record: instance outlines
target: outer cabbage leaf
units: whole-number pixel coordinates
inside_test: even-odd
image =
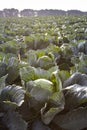
[[[13,41],[9,41],[4,44],[2,44],[2,48],[4,53],[11,53],[16,54],[18,50],[18,45],[15,41],[11,40]],[[5,39],[6,39],[6,38],[5,37]]]
[[[66,56],[67,60],[69,58],[71,58],[72,54],[73,54],[72,49],[70,44],[65,44],[65,43],[60,47],[62,52],[65,58]]]
[[[77,84],[73,84],[75,85],[72,85],[68,87],[67,86],[64,90],[65,92],[65,109],[69,109],[70,110],[82,105],[83,104],[87,103],[87,86],[81,86]]]
[[[42,78],[49,79],[52,73],[53,72],[57,70],[59,68],[56,66],[51,67],[50,69],[46,70],[39,68],[34,68],[36,76],[39,78]]]
[[[57,125],[58,125],[62,128],[66,129],[67,130],[81,130],[87,127],[87,108],[86,108],[80,107],[82,108],[78,108],[67,113],[63,115],[58,115],[54,118],[53,122]]]
[[[68,71],[62,70],[60,71],[59,72],[59,76],[62,82],[62,83],[70,77],[70,73]]]
[[[51,106],[47,108],[47,104],[45,104],[45,105],[41,110],[41,116],[42,120],[45,124],[49,124],[52,120],[56,114],[57,114],[64,109],[65,102],[64,97],[62,90],[62,83],[58,75],[58,70],[54,72],[53,71],[51,78],[52,83],[53,81],[54,86],[54,90],[53,94],[49,97],[49,100],[48,105],[49,103],[48,107],[49,105]]]
[[[5,63],[1,62],[0,65],[0,77],[1,77],[7,74],[7,70],[5,69],[7,69],[7,65]]]
[[[18,78],[19,74],[19,63],[17,58],[13,57],[12,56],[9,60],[8,66],[7,69],[8,76],[6,80],[8,82],[6,83],[12,84],[13,82],[14,81]]]
[[[58,69],[52,73],[50,77],[50,79],[53,83],[55,88],[54,87],[55,91],[55,92],[63,90],[62,89],[62,84],[61,80],[59,76],[59,70]]]
[[[51,53],[56,57],[57,57],[61,51],[60,47],[57,46],[53,44],[51,44],[45,49],[46,53],[52,52]]]
[[[35,80],[36,79],[35,75],[34,68],[30,66],[28,66],[26,67],[20,68],[20,74],[21,80],[25,81],[26,82],[27,82],[31,80]]]
[[[75,72],[76,69],[76,71],[87,74],[87,54],[86,56],[83,52],[81,53],[77,56],[72,57],[71,59],[72,63],[76,66],[73,67]]]
[[[70,78],[64,81],[63,87],[66,87],[74,84],[78,84],[83,86],[87,85],[87,75],[86,74],[82,74],[78,72],[74,73],[73,76],[72,74]]]
[[[5,86],[6,79],[8,75],[6,75],[0,78],[0,95],[2,90]]]
[[[4,116],[3,118],[3,122],[9,130],[27,130],[27,124],[17,112],[12,111],[8,111]]]
[[[20,68],[20,72],[21,80],[22,80],[26,82],[30,81],[31,80],[35,80],[41,78],[49,79],[52,72],[56,70],[57,70],[58,67],[56,66],[53,67],[48,70],[45,70],[40,68],[36,68],[31,66],[27,66],[27,67]]]
[[[83,40],[84,41],[80,41],[78,44],[78,48],[79,52],[83,52],[83,53],[87,54],[87,41]]]
[[[49,127],[44,124],[43,123],[42,121],[38,120],[34,121],[34,123],[32,125],[32,130],[51,130]]]
[[[51,107],[47,112],[46,110],[47,106],[47,102],[45,105],[41,110],[41,117],[42,121],[46,124],[48,124],[52,121],[56,114],[57,114],[63,110],[64,108],[63,104],[61,107],[61,105],[58,107]],[[45,113],[45,111],[46,111],[46,112]]]
[[[86,55],[83,53],[81,53],[79,57],[79,58],[78,71],[82,73],[83,73],[87,74],[87,55]]]
[[[21,106],[24,101],[24,98],[25,92],[22,88],[21,86],[17,86],[13,85],[12,86],[10,85],[8,86],[6,86],[6,87],[2,89],[0,97],[1,103],[4,109],[6,110],[10,109],[14,109],[20,106]]]
[[[37,56],[34,50],[30,50],[28,53],[27,58],[28,56],[28,62],[30,66],[35,66],[37,62]]]
[[[42,102],[46,102],[52,94],[53,92],[53,83],[51,81],[44,79],[39,79],[32,81],[32,87],[30,91],[30,95],[36,99],[37,101]]]
[[[42,68],[47,70],[53,66],[55,66],[55,64],[53,60],[53,59],[48,56],[45,56],[45,55],[41,57],[37,60],[37,65]]]

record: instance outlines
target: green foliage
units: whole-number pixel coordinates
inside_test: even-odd
[[[87,83],[87,17],[85,16],[73,17],[69,16],[64,16],[60,17],[56,16],[48,17],[40,17],[18,18],[4,18],[0,19],[0,80],[0,129],[11,130],[47,130],[45,129],[54,130],[52,129],[58,130],[62,129],[71,130],[78,130],[82,129],[87,128],[86,118],[87,108],[87,89],[86,91]]]

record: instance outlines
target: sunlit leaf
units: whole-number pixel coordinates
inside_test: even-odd
[[[70,78],[65,81],[64,82],[63,87],[65,87],[75,84],[83,85],[81,86],[87,85],[87,75],[86,74],[82,74],[79,72],[78,72],[74,73],[74,74],[70,76]]]
[[[52,59],[48,56],[44,56],[40,57],[37,61],[37,65],[42,68],[47,70],[48,69],[55,65]]]
[[[76,84],[72,85],[71,86],[67,87],[64,89],[65,93],[65,109],[69,109],[70,110],[82,105],[87,103],[87,87],[85,86],[83,86]]]

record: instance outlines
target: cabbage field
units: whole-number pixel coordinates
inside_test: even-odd
[[[32,17],[26,18],[28,17],[12,18],[0,18],[0,130],[87,130],[87,16],[51,16],[47,17]]]

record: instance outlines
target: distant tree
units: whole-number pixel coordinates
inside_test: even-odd
[[[12,8],[10,9],[4,9],[3,12],[5,17],[18,17],[19,11],[16,9]]]
[[[67,11],[68,15],[84,15],[84,12],[83,12],[79,10],[69,10]]]
[[[58,10],[48,9],[50,10],[46,9],[44,10],[39,10],[38,13],[39,16],[51,16],[64,15],[66,14],[66,12],[62,10]]]
[[[11,11],[13,17],[17,17],[19,13],[19,11],[20,10],[16,9],[13,8],[9,10]]]
[[[83,12],[79,10],[68,10],[68,11],[53,9],[48,9],[42,10],[44,9],[39,10],[27,9],[21,10],[20,13],[18,9],[10,8],[12,9],[9,9],[6,8],[2,11],[0,11],[0,17],[16,17],[20,16],[23,17],[38,16],[59,16],[60,14],[60,16],[64,15],[68,15],[66,16],[71,15],[76,16],[81,15],[79,16],[83,15],[87,15],[87,12]]]
[[[34,10],[30,9],[25,9],[21,11],[20,14],[21,16],[25,17],[28,16],[26,17],[30,16],[34,16],[35,14],[34,15]]]
[[[3,11],[0,11],[0,17],[4,17]]]

